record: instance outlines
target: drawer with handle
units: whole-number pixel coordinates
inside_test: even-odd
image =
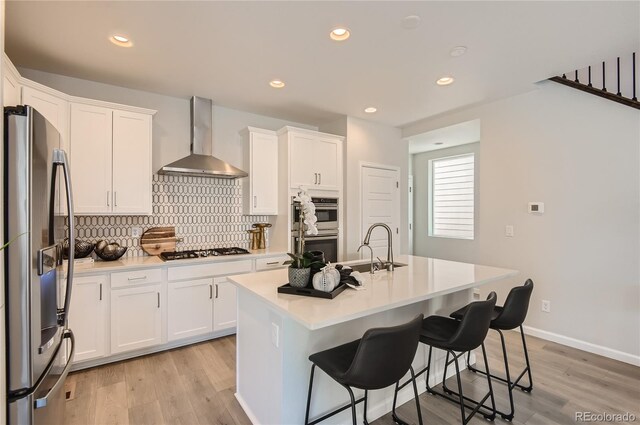
[[[162,278],[162,269],[158,268],[156,269],[146,269],[134,271],[120,272],[111,274],[111,288],[122,287],[126,287],[136,285],[161,282]]]
[[[256,259],[256,271],[260,271],[279,268],[286,267],[283,263],[291,258],[287,254],[273,257],[261,258]]]

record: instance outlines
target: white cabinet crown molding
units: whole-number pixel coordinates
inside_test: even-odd
[[[249,126],[239,131],[239,134],[244,136],[249,134],[252,133],[259,133],[269,135],[276,135],[277,133],[276,131],[270,130],[254,127]]]
[[[314,130],[307,129],[290,126],[285,126],[277,131],[278,136],[289,132],[312,135],[318,137],[318,136],[323,137],[328,137],[338,139],[344,142],[345,138],[344,136],[321,132]]]
[[[4,72],[8,72],[12,77],[18,81],[22,78],[20,75],[19,71],[17,69],[6,54],[7,53],[3,53],[3,64]]]
[[[157,110],[126,105],[110,102],[97,100],[74,96],[70,95],[34,81],[21,76],[17,69],[6,54],[5,52],[3,57],[5,70],[12,74],[21,85],[28,86],[56,97],[60,98],[69,102],[82,103],[88,105],[96,106],[114,109],[151,115],[155,115]]]

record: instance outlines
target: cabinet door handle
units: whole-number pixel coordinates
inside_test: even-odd
[[[129,277],[128,280],[130,281],[134,281],[147,279],[147,277],[145,274],[144,276],[134,277]]]
[[[212,299],[213,297],[213,289],[211,283],[209,286],[210,297],[208,298]]]
[[[314,184],[317,184],[318,182],[318,174],[316,173],[314,173]]]
[[[102,301],[103,297],[103,291],[102,293],[103,287],[102,283],[100,283],[99,288],[99,300]]]
[[[110,191],[107,191],[106,196],[106,205],[109,206],[110,206],[109,200],[110,196]]]
[[[318,184],[321,184],[321,173],[318,173],[319,179]]]
[[[219,295],[218,284],[215,284],[215,298],[217,299]]]
[[[160,308],[160,294],[161,293],[157,292],[157,308]]]
[[[273,262],[268,262],[265,264],[270,265],[276,265],[280,262],[279,261],[275,261]]]
[[[117,193],[118,192],[114,191],[114,207],[117,207]]]
[[[254,195],[253,200],[253,207],[256,208],[257,204],[257,195]]]

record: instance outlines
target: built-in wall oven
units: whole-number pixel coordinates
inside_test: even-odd
[[[330,197],[326,198],[312,197],[312,202],[315,204],[317,221],[318,235],[305,235],[305,251],[323,251],[326,260],[335,263],[338,259],[338,235],[339,233],[338,198]],[[298,203],[294,202],[292,196],[292,250],[296,251],[298,244],[298,236],[300,211],[300,207]]]
[[[317,225],[318,230],[335,230],[337,235],[338,223],[338,198],[320,198],[312,197],[312,201],[314,204],[316,209]],[[299,203],[294,202],[292,196],[292,215],[292,231],[297,232],[299,227],[300,206]]]

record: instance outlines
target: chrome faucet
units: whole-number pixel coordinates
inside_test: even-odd
[[[358,249],[357,252],[359,252],[361,248],[365,246],[370,249],[371,259],[370,258],[371,263],[370,268],[370,273],[373,274],[377,269],[375,265],[374,266],[373,255],[373,249],[367,244],[361,244]]]
[[[390,227],[384,223],[375,223],[369,227],[363,242],[363,245],[369,246],[371,234],[374,228],[378,227],[382,227],[386,229],[388,234],[388,250],[387,261],[383,264],[389,272],[394,270],[393,258],[392,239],[392,231]]]

